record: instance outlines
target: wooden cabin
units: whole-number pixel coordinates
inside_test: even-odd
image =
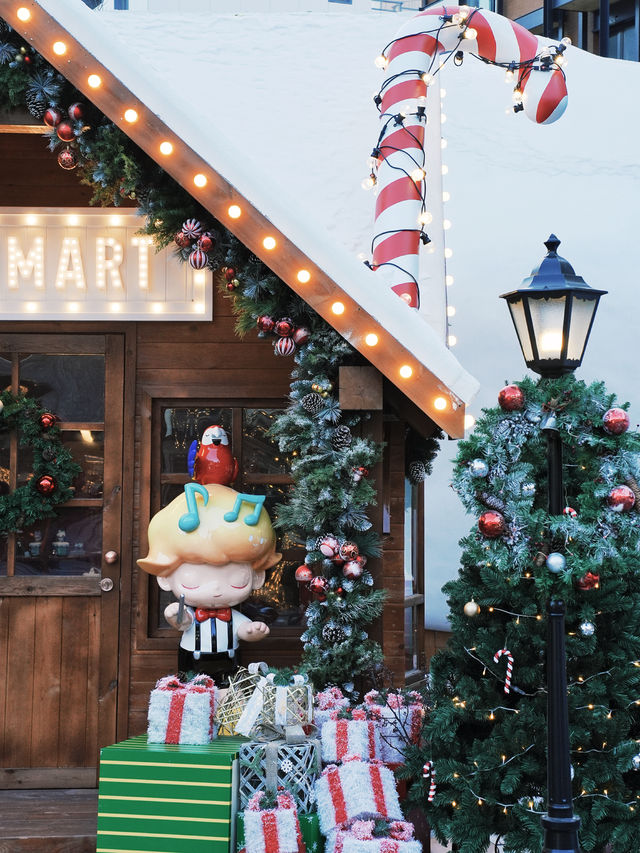
[[[292,361],[275,357],[271,341],[236,337],[230,305],[208,273],[206,319],[176,311],[168,321],[162,309],[125,307],[122,312],[98,298],[89,310],[20,301],[0,272],[0,368],[2,390],[25,391],[58,416],[64,439],[82,468],[73,498],[52,518],[30,528],[14,530],[0,540],[0,788],[10,792],[96,788],[98,748],[145,731],[148,694],[158,678],[177,669],[177,634],[163,621],[164,598],[155,581],[136,567],[136,559],[146,553],[146,530],[150,517],[177,494],[188,480],[185,455],[190,444],[210,422],[225,425],[241,469],[235,488],[266,491],[271,508],[285,496],[292,479],[274,444],[264,435],[274,416],[287,405]],[[339,389],[342,408],[368,409],[367,434],[385,446],[383,458],[371,475],[379,498],[371,519],[384,544],[384,555],[371,566],[377,585],[389,591],[383,617],[373,628],[396,684],[421,678],[429,654],[442,638],[424,632],[424,491],[405,476],[405,442],[409,427],[428,437],[440,426],[451,435],[461,435],[465,395],[473,383],[447,383],[447,366],[431,364],[422,324],[407,311],[400,326],[384,310],[398,298],[390,293],[378,316],[348,281],[340,281],[217,173],[224,192],[197,197],[218,218],[232,200],[242,204],[248,215],[224,224],[341,332],[329,305],[336,295],[357,309],[358,325],[349,327],[349,339],[362,354],[359,364],[342,370]],[[64,240],[67,227],[88,231],[107,216],[133,217],[132,205],[108,211],[87,209],[91,191],[58,166],[36,128],[23,117],[3,117],[0,129],[0,241],[33,226],[47,229],[48,242]],[[282,666],[299,661],[307,592],[292,577],[305,551],[283,536],[284,562],[273,570],[262,593],[279,613],[268,638],[243,657]],[[63,32],[83,58],[77,67],[67,62],[64,72],[82,90],[88,49],[62,24],[34,5],[34,28],[23,35],[49,59],[51,34]],[[29,473],[29,458],[13,433],[0,433],[0,475],[2,494],[16,488]],[[130,96],[124,81],[104,96],[86,92],[109,117],[121,124],[121,102]],[[158,135],[178,133],[155,118],[134,140],[156,158]],[[172,175],[187,188],[194,168],[205,169],[199,153],[188,148]],[[267,224],[286,247],[280,258],[266,258],[256,239]],[[382,345],[370,354],[359,341],[365,328],[379,331]],[[416,381],[409,385],[398,377],[397,366],[410,356]],[[0,14],[17,28],[21,26],[10,3],[0,0]],[[295,275],[301,267],[311,270],[313,284],[305,291]],[[181,265],[169,256],[166,273],[180,281]],[[85,836],[76,846],[59,846],[62,851],[89,850]],[[449,402],[443,411],[432,408],[436,392]],[[93,57],[91,68],[109,69]]]

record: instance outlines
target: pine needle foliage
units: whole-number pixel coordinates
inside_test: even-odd
[[[505,853],[525,853],[542,849],[541,815],[546,809],[546,660],[547,602],[560,597],[567,605],[567,673],[574,807],[581,819],[580,842],[585,853],[602,853],[610,842],[615,853],[640,851],[640,503],[628,511],[616,511],[607,500],[612,489],[626,484],[636,492],[640,478],[640,435],[632,430],[613,436],[603,428],[603,415],[618,403],[601,382],[587,385],[571,377],[519,382],[525,400],[521,410],[507,412],[498,407],[485,410],[470,438],[460,443],[453,484],[468,511],[477,518],[497,501],[505,520],[504,534],[490,540],[476,527],[461,541],[462,553],[458,578],[446,584],[452,633],[448,646],[432,659],[430,700],[434,706],[426,719],[422,746],[411,758],[414,783],[409,796],[423,807],[440,841],[452,841],[460,853],[486,853],[491,836],[498,836]],[[565,504],[576,512],[551,517],[547,508],[546,439],[539,426],[542,416],[555,410],[564,447]],[[428,781],[420,779],[423,763],[434,761],[438,789],[432,804],[426,802]],[[505,657],[494,663],[495,651],[506,648],[514,655],[511,693],[505,693]],[[563,553],[567,567],[556,575],[546,567],[548,553]],[[464,605],[473,600],[481,607],[477,616],[464,615]],[[583,589],[587,572],[599,576],[599,583]],[[477,459],[486,462],[488,473],[478,477]]]

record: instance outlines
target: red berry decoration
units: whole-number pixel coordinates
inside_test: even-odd
[[[478,521],[478,527],[481,533],[487,538],[493,539],[502,535],[505,531],[505,520],[501,513],[494,511],[487,511],[481,515]]]
[[[296,569],[295,574],[295,580],[300,583],[305,582],[310,582],[313,577],[313,573],[311,569],[306,564],[302,564]]]
[[[49,107],[45,112],[43,116],[43,121],[45,125],[52,128],[56,127],[62,120],[62,115],[61,111],[54,107]]]
[[[233,267],[226,267],[224,270],[224,274],[227,281],[231,281],[235,276],[235,271]]]
[[[36,482],[36,488],[41,494],[46,496],[51,495],[55,491],[56,483],[53,477],[49,475],[41,475]]]
[[[345,561],[355,560],[355,559],[359,554],[359,550],[357,544],[353,542],[347,541],[340,546],[339,553],[340,557]]]
[[[316,543],[316,547],[326,558],[331,559],[339,555],[340,545],[336,537],[331,534],[327,534],[319,538]]]
[[[293,333],[292,337],[294,342],[297,346],[301,346],[307,343],[310,337],[310,332],[308,328],[302,327],[298,327]]]
[[[524,395],[519,386],[511,384],[513,385],[508,385],[501,389],[498,395],[498,401],[501,408],[505,411],[515,411],[521,409],[524,403]]]
[[[622,485],[616,487],[611,490],[607,498],[609,506],[613,511],[620,512],[628,511],[635,505],[635,496],[632,490],[627,486]]]
[[[276,355],[285,356],[291,355],[295,352],[296,346],[292,338],[290,337],[281,337],[274,343],[274,350]]]
[[[187,219],[182,226],[182,232],[191,240],[196,240],[202,233],[202,225],[198,220],[192,219]]]
[[[65,170],[73,170],[78,165],[78,157],[75,151],[70,148],[64,148],[58,155],[57,160],[60,167]]]
[[[591,590],[599,587],[600,578],[599,574],[588,571],[582,578],[577,581],[577,588],[583,591]]]
[[[211,250],[213,246],[213,240],[210,234],[205,233],[199,238],[197,246],[203,251],[207,252]]]
[[[360,578],[363,572],[363,566],[356,560],[350,560],[343,565],[343,574],[346,579],[353,580]]]
[[[352,468],[352,478],[355,483],[359,482],[363,477],[367,477],[369,473],[367,468],[362,466]]]
[[[628,430],[630,422],[627,412],[620,408],[612,408],[607,411],[603,417],[603,426],[605,431],[612,435],[620,435]]]
[[[56,132],[59,139],[66,142],[72,142],[75,138],[75,134],[74,129],[70,121],[60,121],[56,126]]]
[[[187,248],[191,246],[192,241],[185,233],[181,231],[175,235],[174,240],[177,245],[182,248]]]
[[[269,333],[274,330],[275,322],[270,316],[266,315],[262,315],[257,318],[257,326],[260,331],[264,333]]]
[[[328,580],[323,576],[316,576],[311,579],[309,583],[309,588],[312,593],[322,600],[326,598],[326,594],[328,587]]]
[[[293,321],[289,318],[285,317],[277,321],[275,324],[274,330],[277,335],[284,337],[288,337],[292,335],[294,331],[294,326]]]
[[[85,108],[83,104],[78,102],[71,105],[68,109],[68,114],[71,119],[75,121],[78,121],[84,118],[85,112]]]
[[[206,253],[199,249],[195,249],[190,253],[189,258],[189,262],[192,268],[197,270],[204,269],[207,265],[208,261],[208,257]]]
[[[56,417],[53,413],[45,412],[39,418],[40,425],[43,430],[47,430],[54,426],[56,422]]]

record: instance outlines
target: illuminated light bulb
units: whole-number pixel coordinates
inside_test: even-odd
[[[56,289],[63,289],[67,283],[74,283],[77,289],[85,289],[85,280],[78,238],[65,237],[62,242],[55,282]],[[68,310],[74,310],[69,307]]]
[[[512,82],[515,75],[513,70],[509,69],[505,72],[505,82],[508,83]]]
[[[114,303],[110,303],[110,311],[113,313],[119,313],[121,310],[121,304],[117,302],[112,302]]]
[[[194,284],[199,285],[204,285],[206,282],[206,275],[204,270],[194,270],[193,277]]]
[[[561,44],[565,45],[565,47],[571,46],[572,45],[572,41],[570,37],[566,36],[561,39]]]
[[[194,305],[194,311],[195,313],[204,314],[205,312],[205,304],[202,302],[196,302]]]
[[[90,87],[94,89],[99,88],[101,85],[102,81],[100,76],[96,74],[92,74],[87,77],[87,82]]]
[[[113,226],[119,226],[121,223],[121,217],[117,215],[111,215],[109,219],[109,224]]]
[[[541,614],[537,614],[536,616],[536,620],[539,621],[541,621],[543,617],[542,616]]]
[[[558,54],[554,59],[554,64],[558,66],[559,67],[565,67],[568,63],[567,58],[562,54]]]
[[[557,331],[549,331],[544,333],[541,337],[540,346],[540,350],[544,352],[559,352],[562,347],[562,331],[555,330]]]
[[[455,306],[449,305],[446,310],[447,317],[451,317],[455,316],[456,312]]]
[[[81,429],[79,430],[82,440],[86,443],[94,443],[94,439],[91,430],[85,429]]]
[[[374,187],[376,183],[375,177],[372,173],[361,181],[361,185],[364,190],[369,190]]]
[[[476,420],[474,416],[470,414],[466,414],[464,418],[464,429],[471,429],[475,426]]]
[[[427,100],[426,96],[422,95],[416,99],[417,106],[422,107],[426,107],[427,101]]]
[[[445,219],[443,221],[443,229],[445,230],[449,230],[452,226],[451,220]]]
[[[174,148],[171,142],[165,140],[160,144],[159,149],[163,155],[167,156],[173,153]]]
[[[52,46],[52,50],[56,55],[61,56],[65,54],[67,50],[67,47],[65,43],[61,41],[56,41]]]
[[[447,94],[447,90],[443,88],[441,88],[440,92],[440,96],[441,98],[445,98]]]
[[[21,7],[17,10],[16,14],[19,20],[25,22],[29,21],[31,17],[31,11],[25,7]]]
[[[503,764],[506,760],[506,755],[503,754],[501,757],[502,758],[502,762]]]
[[[441,149],[446,149],[448,145],[448,141],[444,138],[441,138]]]
[[[443,191],[442,195],[442,199],[444,203],[449,201],[451,197],[450,192],[446,191]]]
[[[207,179],[205,175],[201,173],[198,173],[194,176],[193,181],[194,185],[199,188],[203,188],[207,183]]]
[[[442,113],[441,114],[440,119],[442,124],[446,123],[447,119],[447,118],[446,114]]]
[[[297,280],[301,283],[307,283],[310,281],[311,275],[309,271],[305,269],[300,269],[297,274]]]
[[[138,248],[138,288],[147,292],[149,285],[149,254],[150,248],[153,244],[153,239],[149,236],[134,236],[131,240],[131,245]]]
[[[136,110],[132,108],[130,108],[125,111],[124,116],[125,121],[129,123],[135,123],[138,119],[138,114]]]
[[[24,278],[33,275],[35,288],[44,288],[44,241],[42,237],[35,237],[26,257],[24,255],[16,237],[10,236],[8,240],[8,257],[7,282],[9,289],[16,290],[19,286],[19,274]]]
[[[450,247],[446,247],[444,251],[444,257],[448,259],[450,259],[453,255],[453,251]]]
[[[591,704],[587,704],[589,705],[587,706],[589,710],[593,710],[594,709],[594,705],[590,703]]]
[[[343,314],[345,310],[345,304],[339,301],[337,301],[332,304],[331,309],[334,314],[339,315]]]
[[[228,214],[230,218],[235,219],[240,218],[242,211],[239,205],[233,203],[228,209]]]
[[[448,336],[447,341],[449,347],[453,347],[456,346],[457,342],[457,337],[452,334]]]
[[[412,296],[408,293],[404,293],[400,295],[400,298],[408,304],[410,305],[412,300]]]
[[[467,27],[462,35],[466,39],[472,40],[477,38],[477,30],[471,27]]]
[[[76,302],[68,302],[66,308],[67,306],[67,310],[71,313],[77,313],[79,310],[80,305]]]
[[[435,80],[435,79],[434,75],[428,72],[426,72],[422,74],[422,81],[428,86],[432,85]]]
[[[448,405],[448,401],[443,397],[436,397],[433,404],[436,410],[442,411],[446,409]]]
[[[164,309],[164,307],[163,303],[156,302],[152,304],[152,311],[157,314],[162,313]]]
[[[428,225],[433,221],[433,217],[431,213],[427,211],[422,211],[418,217],[418,223],[422,225]]]
[[[451,803],[452,807],[456,808],[457,807],[457,803],[454,799],[454,801],[451,801]]]
[[[445,277],[445,282],[446,286],[451,286],[453,285],[455,280],[453,275],[447,274]]]
[[[483,801],[479,797],[478,802],[478,806],[482,806]]]
[[[28,313],[37,313],[37,312],[39,308],[38,303],[34,302],[28,302],[25,304],[25,308]]]
[[[447,175],[449,170],[447,165],[445,164],[443,164],[441,168],[441,174],[443,175]]]
[[[411,172],[410,175],[413,181],[417,183],[421,182],[425,177],[426,173],[425,173],[424,169],[418,167]]]
[[[489,714],[489,717],[487,717],[491,720],[493,720],[495,719],[495,715],[493,711]]]
[[[104,290],[106,287],[107,273],[108,274],[111,285],[118,288],[122,288],[123,284],[119,268],[123,261],[124,257],[123,245],[113,238],[108,238],[98,237],[96,240],[96,288]],[[107,248],[111,249],[111,255],[107,258]]]
[[[524,96],[523,92],[519,88],[515,88],[513,92],[512,97],[515,104],[517,104],[522,103]]]
[[[276,246],[276,241],[274,237],[268,236],[263,239],[263,247],[267,250],[273,250]]]
[[[365,337],[365,343],[369,346],[376,346],[379,341],[378,335],[374,333],[368,333]]]
[[[73,214],[67,217],[67,224],[70,226],[77,226],[79,223],[79,218],[77,215]]]
[[[388,60],[382,53],[375,58],[374,62],[375,66],[381,70],[383,70],[388,66]]]
[[[402,378],[409,378],[413,375],[413,370],[410,365],[405,365],[400,366],[399,373]]]

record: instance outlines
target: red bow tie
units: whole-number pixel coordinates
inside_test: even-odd
[[[225,622],[230,622],[232,618],[232,611],[230,607],[223,608],[197,608],[195,611],[195,618],[200,623],[206,621],[207,619],[214,618],[221,620]]]

